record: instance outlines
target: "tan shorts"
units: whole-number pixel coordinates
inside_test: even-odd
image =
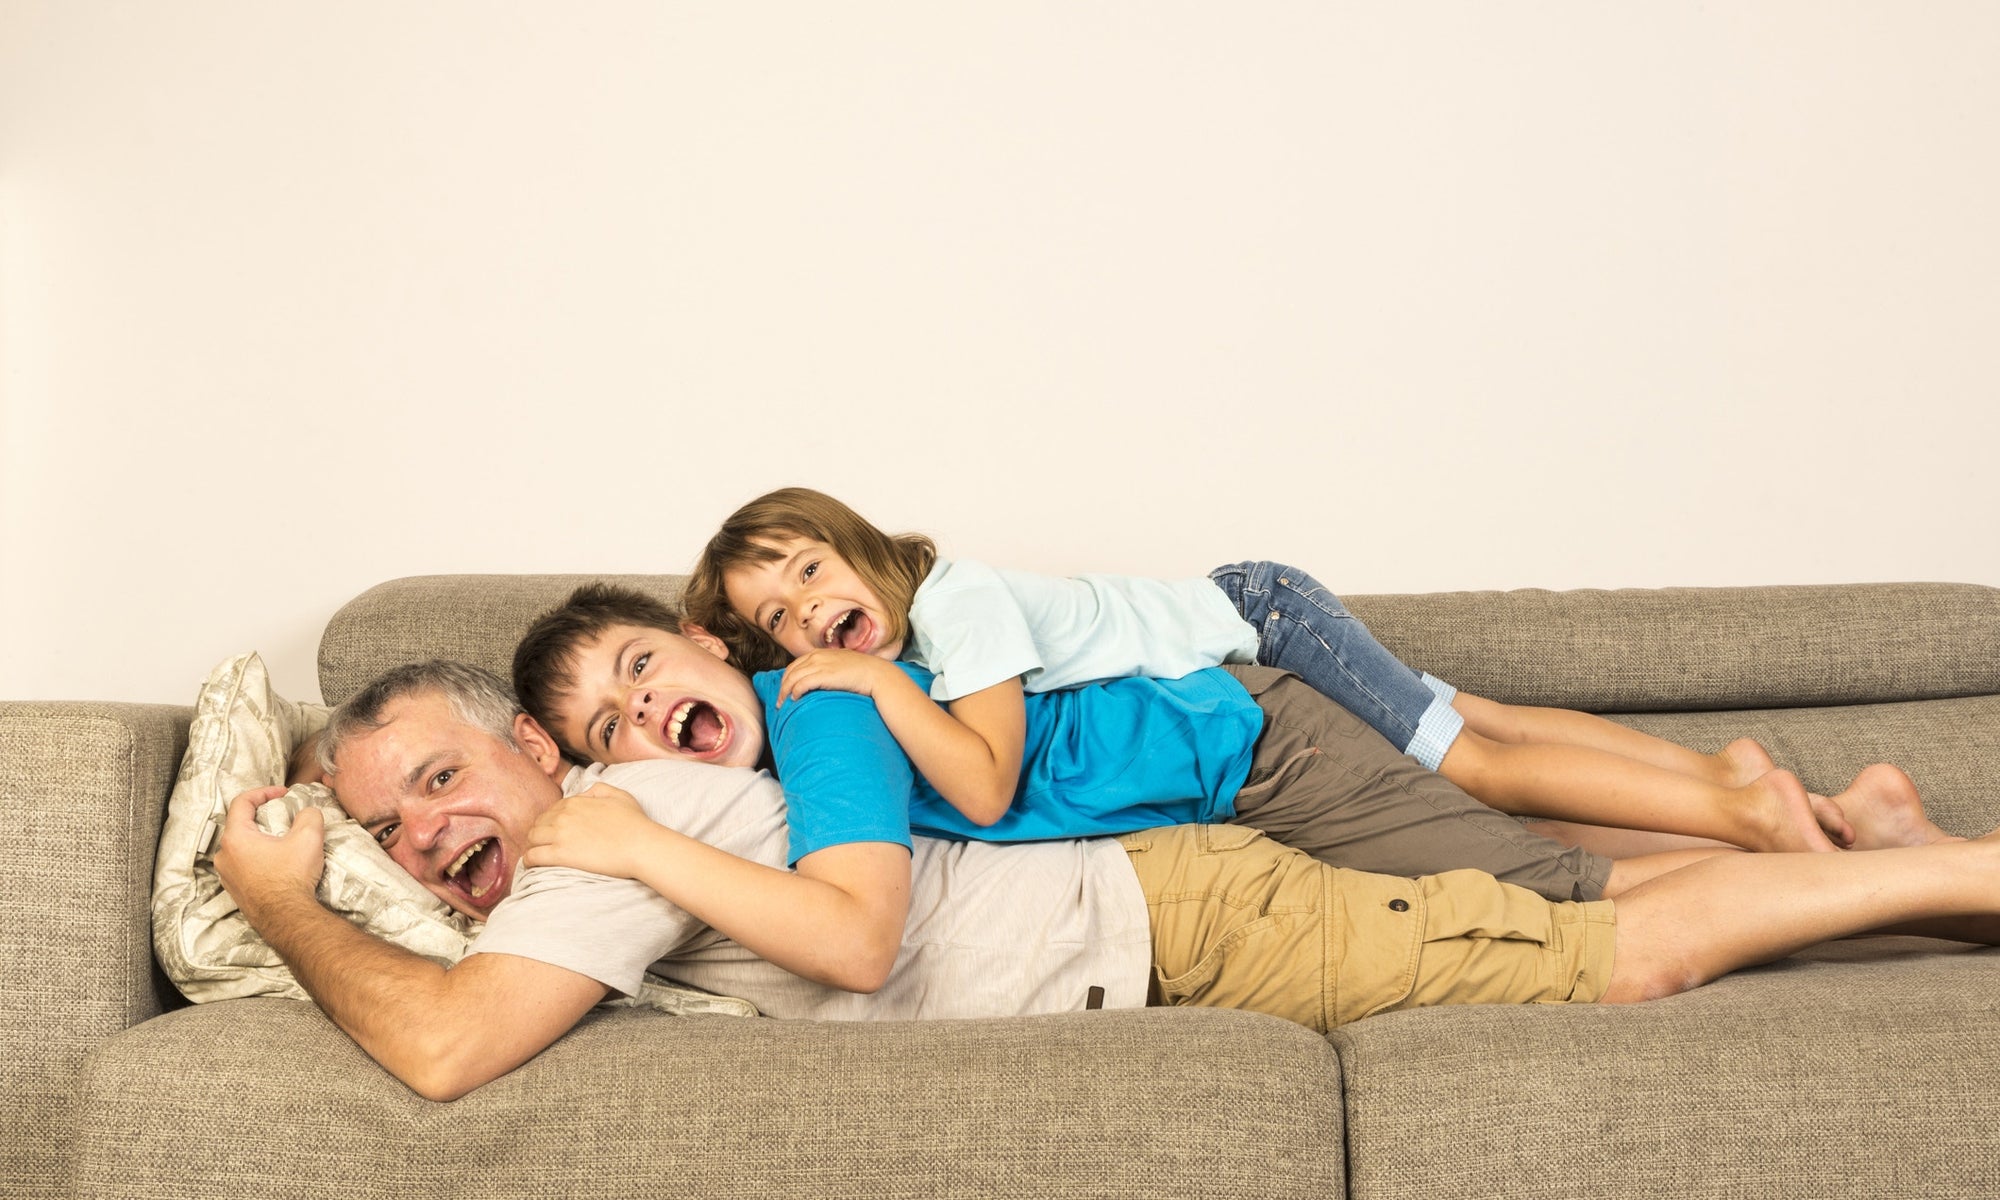
[[[1137,832],[1120,837],[1138,874],[1151,916],[1155,962],[1149,1004],[1239,1008],[1270,1013],[1321,1031],[1380,1012],[1435,1005],[1593,1002],[1604,993],[1613,964],[1615,920],[1612,902],[1554,902],[1476,871],[1460,870],[1413,879],[1336,869],[1241,826],[1182,826]]]

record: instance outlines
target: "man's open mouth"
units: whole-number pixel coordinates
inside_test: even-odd
[[[826,628],[821,640],[822,646],[861,651],[865,651],[867,643],[873,631],[873,624],[859,607],[848,610]]]
[[[674,710],[665,730],[667,743],[674,748],[690,754],[707,755],[720,750],[726,745],[729,735],[728,722],[715,706],[704,701],[691,699],[684,702]]]
[[[488,837],[468,845],[444,872],[445,883],[466,898],[476,907],[486,907],[482,902],[495,889],[505,871],[498,838]]]

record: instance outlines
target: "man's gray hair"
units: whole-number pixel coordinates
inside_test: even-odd
[[[450,660],[436,659],[393,668],[381,675],[332,712],[317,750],[322,770],[332,776],[340,751],[350,739],[370,733],[387,725],[386,710],[396,701],[410,696],[436,694],[445,698],[461,721],[492,734],[510,748],[519,749],[513,733],[514,720],[523,710],[512,688],[500,677],[482,668]]]

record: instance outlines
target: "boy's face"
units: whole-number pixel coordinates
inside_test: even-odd
[[[691,625],[686,635],[633,625],[616,625],[577,647],[574,664],[576,685],[557,702],[553,726],[562,743],[599,762],[612,763],[658,758],[675,758],[730,766],[755,767],[763,751],[762,706],[748,678],[726,661],[727,651],[719,640]]]
[[[780,554],[774,561],[741,566],[724,573],[722,582],[732,611],[769,634],[794,658],[820,648],[846,649],[892,660],[901,654],[903,639],[891,638],[883,604],[873,591],[830,546],[815,540],[792,538],[764,543]]]

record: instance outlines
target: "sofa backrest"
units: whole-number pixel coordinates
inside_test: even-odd
[[[1399,658],[1467,690],[1499,700],[1610,712],[1683,711],[1876,703],[2000,693],[2000,589],[1978,585],[1918,583],[1556,591],[1530,590],[1344,597],[1350,608]],[[319,666],[323,698],[336,705],[391,665],[434,656],[457,658],[508,673],[514,643],[535,616],[561,602],[576,585],[596,580],[625,583],[670,601],[678,597],[684,579],[677,575],[459,575],[411,577],[380,584],[350,601],[331,620],[320,643]]]

